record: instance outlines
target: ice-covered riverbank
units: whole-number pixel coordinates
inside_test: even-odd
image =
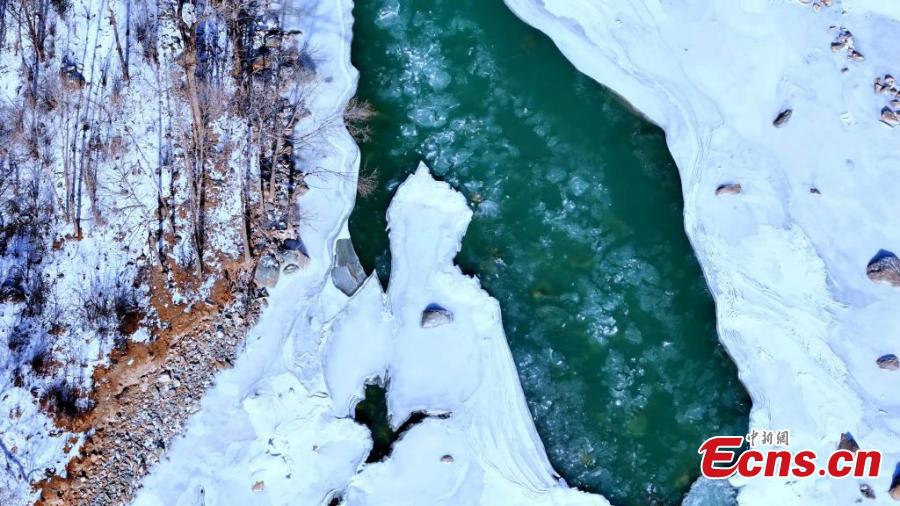
[[[176,442],[165,458],[146,480],[135,504],[226,504],[326,504],[339,495],[346,504],[607,504],[602,498],[567,488],[550,466],[531,420],[502,329],[498,304],[479,288],[478,281],[462,274],[452,262],[472,214],[463,197],[446,184],[435,181],[424,166],[401,187],[390,209],[391,239],[395,258],[387,297],[375,279],[368,279],[350,299],[334,286],[330,271],[336,241],[347,237],[346,221],[353,204],[359,152],[344,128],[339,128],[306,164],[319,167],[299,205],[309,221],[300,234],[311,256],[308,267],[283,279],[270,292],[269,303],[233,370],[223,372],[190,423],[185,437]],[[293,12],[302,13],[294,22],[316,55],[319,83],[310,99],[312,115],[297,128],[310,128],[339,114],[355,90],[356,72],[350,64],[351,1],[298,1]],[[367,429],[350,418],[367,382],[387,380],[391,423],[396,428],[414,412],[427,413],[425,420],[408,430],[385,461],[364,464],[373,443]],[[422,324],[423,310],[434,302],[450,313],[435,309],[432,323]]]
[[[900,11],[889,5],[863,0],[809,4],[790,1],[692,1],[677,5],[655,1],[617,2],[602,0],[505,0],[522,19],[551,36],[563,52],[580,70],[614,90],[667,131],[667,141],[681,173],[685,200],[685,225],[716,299],[720,337],[739,367],[741,378],[754,400],[750,427],[791,430],[791,445],[825,454],[836,448],[842,432],[851,432],[862,447],[884,451],[880,478],[866,481],[876,492],[876,501],[892,501],[887,493],[900,451],[900,400],[894,395],[900,375],[875,364],[880,356],[897,353],[899,288],[873,282],[866,276],[867,264],[881,250],[900,251],[900,226],[894,217],[900,210],[892,185],[900,170],[899,130],[891,128],[892,90],[872,86],[876,79],[899,72]],[[742,483],[739,499],[743,504],[846,504],[861,498],[860,481],[815,479],[792,481],[759,480]],[[792,111],[787,121],[772,122],[787,109]]]

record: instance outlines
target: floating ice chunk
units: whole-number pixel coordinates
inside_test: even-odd
[[[430,87],[436,91],[440,91],[448,87],[452,80],[449,73],[441,69],[429,69],[426,73],[426,78]]]
[[[736,489],[726,480],[712,480],[704,477],[700,477],[695,481],[681,506],[733,506],[737,505],[736,495],[737,495]]]
[[[411,110],[408,117],[418,125],[424,127],[436,128],[445,125],[448,119],[446,111],[440,109],[435,106],[424,106]]]

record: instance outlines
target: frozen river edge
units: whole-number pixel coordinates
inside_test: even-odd
[[[335,286],[330,276],[337,243],[348,238],[347,221],[355,199],[360,152],[343,125],[329,133],[327,141],[306,163],[319,167],[299,205],[310,221],[300,234],[311,258],[308,267],[283,279],[270,291],[269,305],[247,338],[247,347],[232,369],[221,373],[185,432],[144,482],[135,504],[328,504],[339,497],[345,504],[608,504],[600,497],[568,488],[551,467],[530,416],[501,325],[499,305],[481,289],[477,279],[466,276],[452,263],[472,214],[462,195],[434,179],[424,165],[400,187],[388,213],[394,262],[387,295],[372,277],[349,298]],[[357,73],[350,63],[353,2],[296,0],[294,12],[304,13],[286,24],[304,34],[298,44],[315,49],[318,82],[310,99],[311,115],[298,125],[299,135],[339,116],[356,89]],[[373,443],[367,429],[352,419],[353,408],[369,382],[387,383],[391,424],[396,428],[413,413],[426,413],[426,419],[407,431],[383,462],[364,463]],[[423,311],[435,303],[450,316],[424,325]]]
[[[738,480],[740,504],[847,504],[861,499],[864,485],[875,491],[875,503],[893,503],[888,493],[900,449],[896,372],[878,366],[878,358],[896,353],[899,289],[867,278],[867,267],[877,255],[900,249],[897,216],[900,206],[887,182],[898,175],[897,131],[883,121],[889,95],[872,83],[897,69],[900,8],[865,0],[821,3],[692,1],[677,5],[651,0],[620,2],[601,0],[506,0],[507,5],[523,20],[547,34],[579,70],[610,88],[663,129],[682,178],[686,229],[716,302],[719,337],[733,359],[752,399],[751,428],[791,430],[791,446],[827,455],[836,448],[842,432],[851,432],[862,447],[880,449],[884,455],[878,479]]]

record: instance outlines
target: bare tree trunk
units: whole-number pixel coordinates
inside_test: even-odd
[[[130,81],[128,65],[125,58],[119,36],[118,31],[114,9],[111,4],[108,4],[109,18],[113,33],[118,57],[120,64],[122,68],[123,76],[126,81]]]

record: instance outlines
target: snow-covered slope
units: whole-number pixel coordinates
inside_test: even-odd
[[[685,225],[717,302],[718,331],[754,401],[750,427],[791,430],[791,446],[827,454],[837,446],[841,432],[851,432],[862,447],[884,451],[880,478],[868,481],[876,493],[876,502],[892,502],[887,492],[900,452],[900,399],[896,396],[900,373],[879,368],[875,359],[898,351],[900,289],[867,279],[866,266],[881,250],[900,252],[900,206],[895,187],[900,171],[900,132],[880,121],[884,106],[900,107],[887,92],[873,93],[875,78],[900,73],[900,14],[896,2],[853,0],[807,3],[785,0],[634,0],[505,0],[516,15],[551,36],[564,54],[582,71],[615,91],[666,131],[669,146],[681,173],[685,203]],[[755,480],[742,483],[741,504],[847,504],[861,498],[858,479],[832,480],[816,478],[795,481]],[[787,108],[794,112],[779,128],[772,121]],[[741,184],[741,193],[716,192],[724,184]]]
[[[341,127],[317,151],[319,158],[307,162],[321,169],[299,204],[310,224],[300,234],[311,255],[307,268],[282,278],[269,294],[270,304],[247,339],[247,348],[232,370],[222,373],[189,425],[185,437],[175,442],[164,461],[145,480],[136,505],[327,504],[338,496],[347,504],[420,504],[607,505],[603,498],[568,488],[552,469],[531,420],[502,329],[498,303],[481,290],[478,280],[465,276],[452,262],[472,214],[461,194],[433,179],[424,165],[400,187],[389,212],[394,260],[388,296],[372,276],[349,298],[334,286],[329,274],[337,240],[347,237],[346,221],[352,206],[359,160],[357,147]],[[312,115],[298,126],[313,125],[341,111],[355,90],[356,72],[350,65],[351,1],[297,0],[294,11],[303,14],[287,24],[303,32],[303,43],[316,49],[319,83],[308,100]],[[396,428],[415,412],[426,418],[406,431],[385,460],[370,464],[364,462],[373,444],[368,429],[352,420],[354,406],[363,396],[365,384],[375,381],[386,383],[391,425]],[[420,324],[424,309],[434,302],[452,312],[452,321],[426,329]]]

